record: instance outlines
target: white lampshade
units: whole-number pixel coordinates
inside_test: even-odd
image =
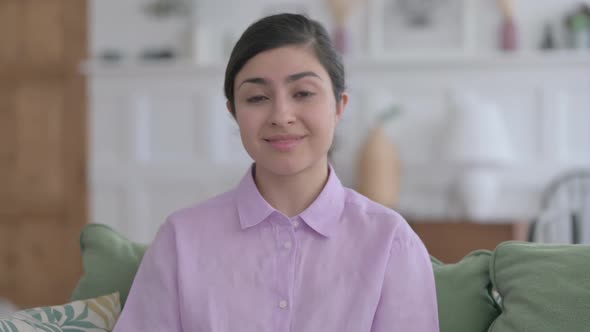
[[[515,162],[515,156],[504,120],[496,106],[492,104],[480,101],[471,95],[455,95],[452,109],[449,119],[443,151],[444,158],[450,163],[457,166],[476,166],[480,167],[495,166],[504,166]]]

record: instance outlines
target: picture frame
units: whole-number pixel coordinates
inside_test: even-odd
[[[396,56],[423,56],[464,55],[473,50],[475,46],[474,38],[476,21],[475,12],[475,1],[471,0],[369,0],[367,13],[369,53],[376,58]]]

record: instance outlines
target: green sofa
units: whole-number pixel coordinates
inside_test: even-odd
[[[436,279],[441,332],[520,332],[524,331],[545,332],[571,332],[590,331],[590,246],[576,245],[548,245],[518,242],[504,242],[493,251],[479,250],[471,253],[455,264],[444,264],[433,257],[432,261]],[[81,233],[81,247],[85,272],[73,294],[72,300],[88,299],[115,292],[119,292],[123,306],[136,271],[147,246],[131,242],[107,226],[100,224],[88,224]]]

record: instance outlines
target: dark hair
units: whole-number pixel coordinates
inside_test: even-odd
[[[238,73],[249,60],[261,52],[285,46],[294,45],[308,46],[312,48],[319,61],[328,73],[330,77],[335,98],[339,102],[345,87],[345,74],[340,54],[336,51],[326,30],[319,22],[298,14],[289,14],[285,13],[264,17],[248,27],[237,42],[232,51],[225,73],[224,89],[225,95],[231,106],[231,112],[235,117],[234,88],[234,82]]]

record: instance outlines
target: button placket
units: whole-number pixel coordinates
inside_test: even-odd
[[[283,312],[280,325],[282,330],[282,328],[289,325],[289,317],[291,317],[288,313],[292,306],[290,295],[292,293],[293,283],[293,271],[295,262],[296,250],[295,235],[291,220],[286,220],[287,222],[278,227],[277,238],[277,250],[280,252],[277,258],[280,265],[278,278],[279,286],[277,297],[275,301],[275,308],[281,312]]]
[[[280,249],[283,251],[287,251],[288,252],[295,248],[295,236],[293,228],[288,226],[282,226],[279,232],[279,239],[278,237],[279,242],[278,244]]]

